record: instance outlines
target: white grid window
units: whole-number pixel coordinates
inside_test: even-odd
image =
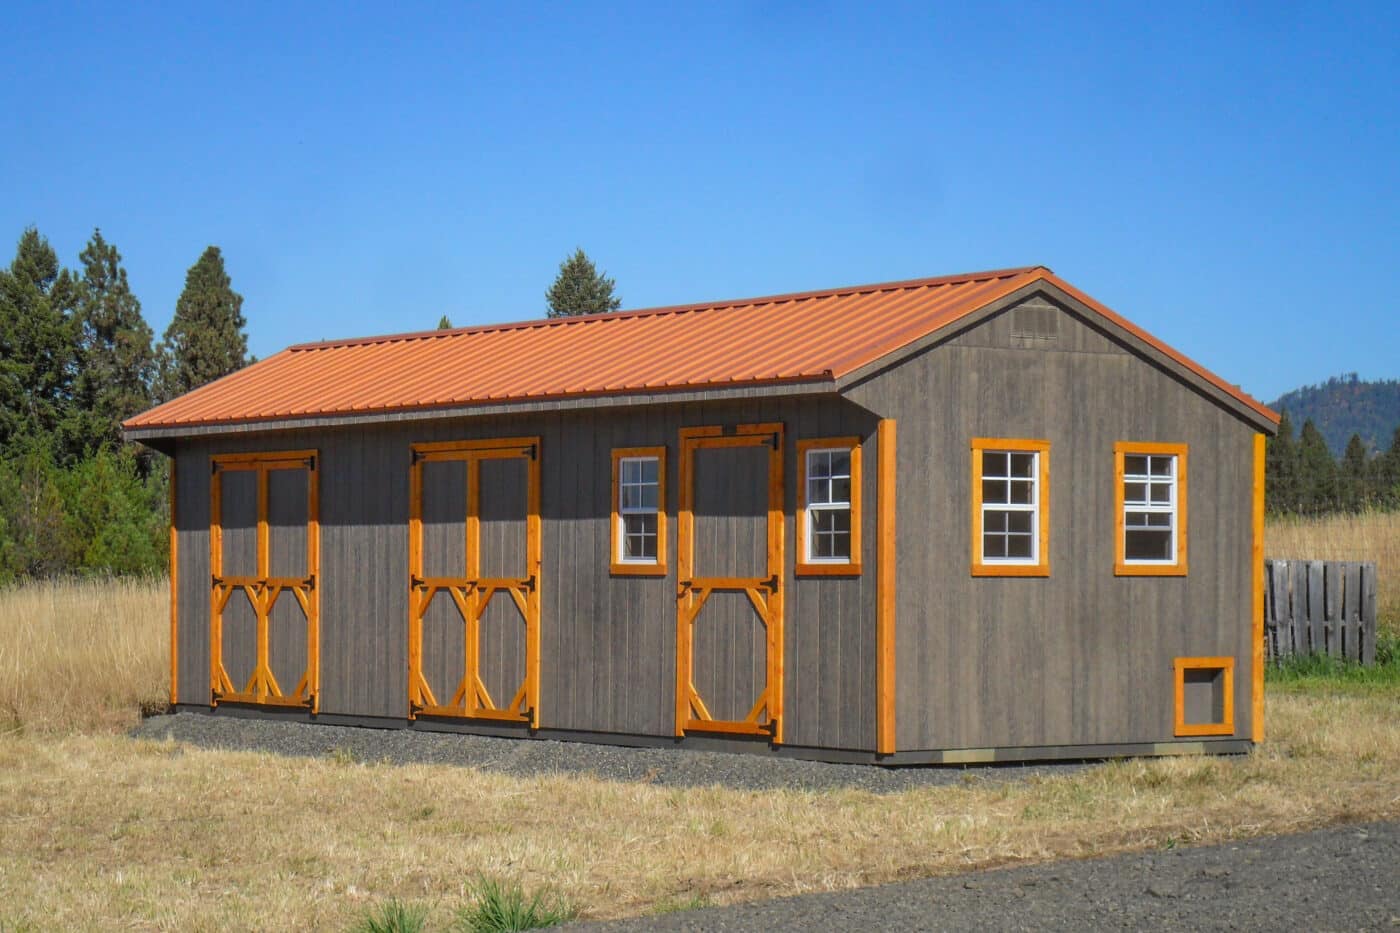
[[[805,544],[808,562],[850,563],[852,554],[851,533],[852,504],[851,499],[851,456],[849,448],[809,450],[806,455],[806,518],[807,540]]]
[[[1038,563],[1039,485],[1039,453],[1032,451],[1012,451],[982,450],[981,455],[982,517],[982,562],[988,564],[1034,564]]]
[[[1124,562],[1136,564],[1175,564],[1177,559],[1178,509],[1178,457],[1173,454],[1128,454],[1123,457]]]
[[[640,563],[651,564],[657,562],[659,483],[659,460],[655,457],[625,457],[619,461],[618,490],[619,553],[616,558],[623,563]]]

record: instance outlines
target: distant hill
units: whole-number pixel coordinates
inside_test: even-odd
[[[1288,392],[1269,404],[1276,410],[1287,410],[1296,432],[1309,417],[1321,432],[1334,456],[1340,456],[1353,433],[1358,434],[1372,452],[1389,448],[1395,427],[1400,426],[1400,380],[1364,381],[1352,373],[1330,378],[1323,384],[1306,386]]]

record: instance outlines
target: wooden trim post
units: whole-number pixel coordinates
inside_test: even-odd
[[[884,755],[895,753],[896,683],[895,627],[897,571],[896,562],[896,506],[897,472],[896,420],[882,418],[877,427],[877,628],[876,634],[877,660],[877,753]]]
[[[1257,432],[1254,436],[1254,450],[1252,500],[1251,600],[1251,698],[1251,737],[1255,744],[1264,740],[1264,667],[1265,660],[1264,627],[1264,551],[1265,473],[1265,435]]]
[[[177,500],[176,461],[173,455],[170,460],[168,477],[169,489],[169,574],[170,600],[169,613],[170,635],[170,680],[169,697],[172,708],[178,701],[178,536],[176,518]]]

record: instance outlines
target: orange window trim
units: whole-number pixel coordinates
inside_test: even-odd
[[[1187,524],[1188,446],[1182,443],[1138,442],[1118,441],[1114,447],[1114,515],[1115,557],[1114,572],[1116,576],[1186,576],[1188,572]],[[1148,563],[1127,561],[1125,554],[1125,530],[1124,497],[1125,457],[1132,454],[1149,455],[1172,455],[1177,458],[1176,479],[1176,547],[1175,560],[1171,563]]]
[[[975,577],[1048,577],[1050,573],[1049,552],[1050,489],[1049,457],[1051,444],[1048,440],[1000,438],[973,438],[971,444],[971,575]],[[981,455],[983,451],[1026,451],[1038,453],[1037,558],[1036,563],[984,563],[982,552],[982,474]]]
[[[821,576],[826,575],[857,576],[862,573],[861,509],[862,487],[861,454],[861,438],[853,436],[797,440],[796,446],[798,457],[798,480],[796,518],[796,554],[795,574],[799,576]],[[810,450],[843,449],[849,451],[851,492],[850,511],[851,536],[849,560],[816,561],[809,558],[807,504],[807,455]]]
[[[613,448],[611,469],[612,499],[610,522],[610,573],[614,575],[663,576],[667,573],[666,469],[666,446]],[[620,490],[621,461],[629,458],[655,458],[658,462],[657,541],[657,555],[654,562],[625,561],[621,559],[623,541],[621,531]]]
[[[1174,679],[1175,735],[1180,737],[1233,735],[1234,731],[1234,657],[1185,657],[1174,659]],[[1185,716],[1185,673],[1189,670],[1219,670],[1223,672],[1223,690],[1222,721],[1218,723],[1187,723]]]

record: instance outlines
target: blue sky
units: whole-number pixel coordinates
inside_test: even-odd
[[[627,308],[1041,263],[1262,399],[1343,371],[1400,378],[1400,323],[1389,301],[1400,245],[1400,5],[1222,5],[810,4],[780,3],[318,6],[309,3],[74,7],[5,4],[0,47],[0,96],[8,127],[0,147],[0,248],[7,257],[25,225],[37,225],[71,265],[95,225],[122,250],[132,283],[158,336],[168,322],[188,268],[208,243],[222,246],[259,356],[301,340],[429,328],[445,313],[458,325],[536,317],[561,258],[579,244],[614,278]]]

